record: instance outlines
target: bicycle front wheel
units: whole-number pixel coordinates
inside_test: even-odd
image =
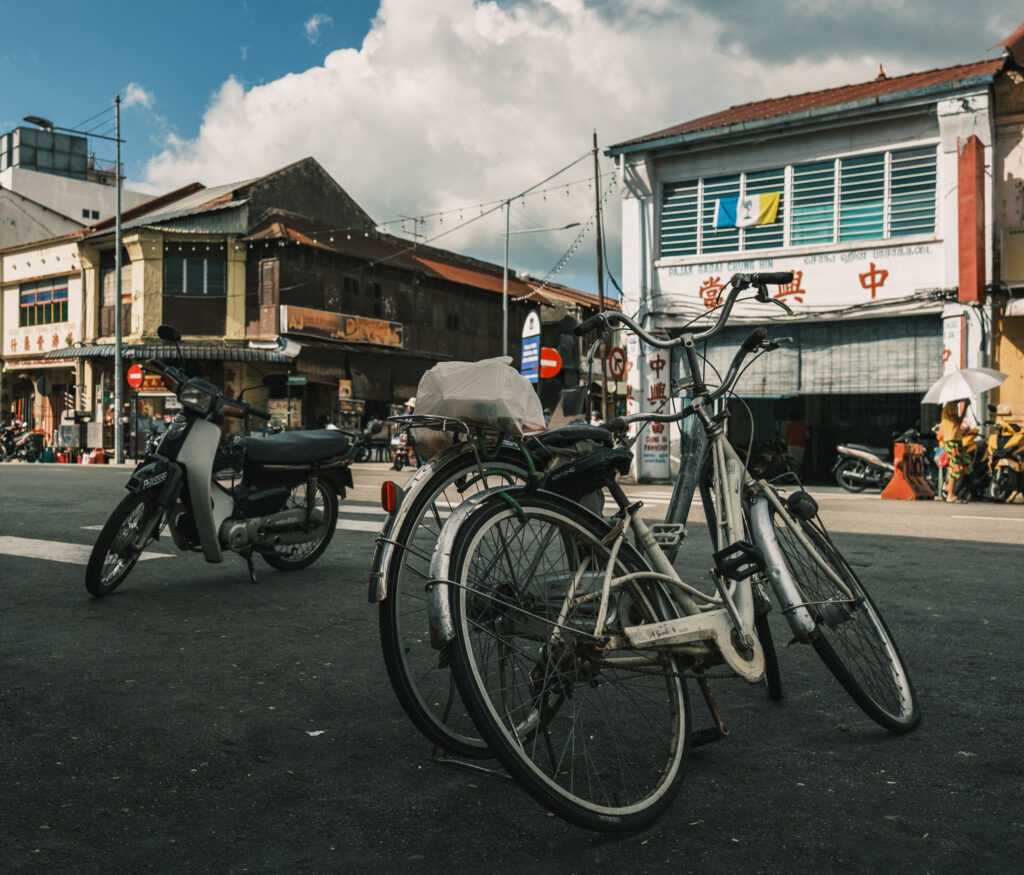
[[[555,496],[516,494],[514,505],[498,496],[487,501],[465,522],[455,539],[449,572],[456,639],[452,645],[453,669],[463,700],[495,755],[524,788],[551,811],[582,827],[604,831],[627,831],[648,825],[668,806],[680,787],[689,746],[689,709],[687,692],[675,658],[667,653],[629,649],[623,628],[665,619],[668,615],[659,583],[641,577],[612,589],[603,630],[595,629],[609,551],[602,540],[608,529],[600,518],[586,516]],[[624,544],[615,565],[615,576],[647,570],[638,555]]]
[[[827,535],[808,521],[773,512],[775,537],[805,604],[816,624],[812,637],[812,643],[818,655],[848,693],[867,715],[891,732],[904,733],[914,729],[921,720],[915,689],[892,635],[860,580]],[[827,571],[838,576],[850,593],[843,592]]]
[[[382,651],[389,678],[399,702],[413,723],[430,741],[454,755],[472,758],[486,758],[491,755],[459,698],[447,662],[447,654],[434,649],[430,642],[426,586],[432,553],[442,527],[453,509],[471,496],[488,487],[523,482],[528,471],[522,451],[501,447],[493,460],[478,465],[474,453],[464,451],[447,460],[441,460],[429,477],[416,480],[404,498],[405,516],[394,537],[394,553],[387,570],[387,595],[379,604],[379,628]]]

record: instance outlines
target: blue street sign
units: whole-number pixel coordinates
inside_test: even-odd
[[[529,337],[524,337],[522,341],[521,364],[521,371],[522,375],[532,382],[537,383],[539,379],[540,353],[541,345],[539,336],[533,336]]]

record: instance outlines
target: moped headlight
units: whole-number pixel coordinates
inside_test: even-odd
[[[213,408],[217,396],[198,384],[189,382],[178,392],[178,398],[182,405],[199,414],[208,415]]]

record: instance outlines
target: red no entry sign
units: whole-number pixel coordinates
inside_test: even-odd
[[[137,389],[143,384],[144,378],[144,373],[142,367],[138,364],[133,364],[128,368],[126,375],[126,381],[131,388]]]
[[[609,371],[614,380],[619,380],[623,379],[626,369],[626,353],[624,349],[620,347],[613,347],[610,352],[608,358],[608,365]]]
[[[558,374],[562,367],[562,360],[560,355],[556,349],[543,347],[542,346],[540,354],[540,364],[539,373],[541,378],[549,378]]]

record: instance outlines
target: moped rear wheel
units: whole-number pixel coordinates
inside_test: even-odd
[[[313,520],[315,524],[310,532],[310,539],[299,543],[283,544],[270,551],[262,553],[264,560],[273,567],[283,571],[297,570],[306,568],[318,559],[326,549],[334,535],[338,519],[338,501],[336,493],[331,484],[322,478],[318,478],[311,494]],[[285,508],[307,507],[307,484],[300,484],[293,489]]]
[[[835,476],[837,484],[848,491],[856,493],[864,491],[866,487],[866,482],[858,477],[853,476],[862,463],[854,459],[846,459],[835,469]]]
[[[157,506],[156,501],[160,489],[155,488],[127,495],[114,510],[101,531],[91,553],[86,572],[86,588],[91,595],[98,598],[112,593],[128,575],[146,547],[155,540],[163,524],[163,510]],[[149,532],[143,538],[142,532]]]

